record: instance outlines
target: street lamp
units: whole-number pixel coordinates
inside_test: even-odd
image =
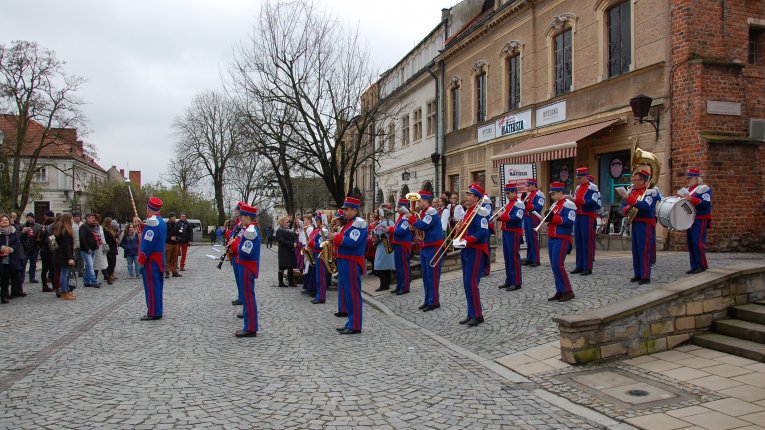
[[[651,124],[655,129],[656,133],[656,139],[658,142],[659,128],[659,114],[658,109],[651,110],[652,98],[642,94],[632,98],[630,101],[630,105],[634,116],[640,124],[647,123]],[[643,119],[649,115],[655,119]]]

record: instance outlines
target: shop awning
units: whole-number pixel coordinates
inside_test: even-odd
[[[614,119],[584,126],[530,138],[510,148],[505,152],[492,157],[494,167],[498,167],[503,164],[521,164],[575,157],[578,141],[621,121],[621,119]]]

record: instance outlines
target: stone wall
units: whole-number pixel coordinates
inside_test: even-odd
[[[728,307],[765,298],[765,266],[753,264],[741,264],[727,268],[716,268],[649,291],[641,295],[580,314],[557,317],[553,319],[559,325],[562,360],[572,364],[577,364],[615,358],[640,356],[673,348],[689,340],[691,336],[708,330],[714,320],[726,318]]]

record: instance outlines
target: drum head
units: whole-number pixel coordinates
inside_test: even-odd
[[[684,231],[691,227],[695,218],[696,210],[691,202],[680,197],[674,196],[662,199],[658,204],[656,208],[657,219],[661,225],[671,230]]]

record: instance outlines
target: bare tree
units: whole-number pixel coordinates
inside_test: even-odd
[[[276,143],[285,145],[283,155],[288,166],[300,166],[305,172],[322,178],[337,205],[342,204],[346,189],[352,189],[356,169],[375,156],[376,148],[366,147],[372,138],[367,130],[375,130],[374,123],[384,116],[397,116],[391,109],[384,109],[382,104],[371,103],[362,107],[359,101],[379,74],[369,66],[369,52],[360,46],[358,31],[350,31],[328,14],[320,11],[314,2],[309,0],[275,3],[268,0],[263,6],[249,43],[240,49],[232,69],[232,77],[240,92],[261,97],[276,106],[285,114],[287,131],[279,130],[280,135],[288,137],[286,141],[271,138],[259,140],[270,145]],[[268,119],[254,116],[252,121],[263,121]]]
[[[274,206],[274,200],[278,197],[274,183],[276,177],[271,165],[265,158],[260,156],[257,152],[245,150],[239,156],[234,159],[230,169],[231,175],[231,179],[229,183],[234,195],[237,195],[239,200],[243,201],[258,207],[261,211],[266,210]]]
[[[6,121],[12,121],[15,129],[12,136],[6,136],[2,151],[9,160],[10,168],[0,172],[3,177],[0,181],[0,193],[9,196],[15,209],[23,210],[29,202],[31,188],[35,174],[42,166],[38,164],[43,150],[49,146],[67,143],[65,137],[71,129],[79,129],[80,134],[84,133],[85,118],[80,108],[85,103],[75,94],[84,82],[83,78],[65,73],[65,62],[59,61],[53,51],[42,48],[35,42],[13,41],[10,48],[0,44],[0,105]]]
[[[197,154],[185,151],[186,145],[181,144],[182,151],[176,151],[176,155],[172,156],[168,162],[168,167],[163,177],[172,187],[188,192],[201,181],[203,174],[202,170],[203,168]]]
[[[201,166],[205,176],[211,178],[218,217],[219,224],[223,224],[226,217],[227,202],[224,197],[224,188],[226,181],[225,173],[239,150],[241,136],[238,130],[235,106],[231,100],[221,93],[207,90],[196,95],[187,109],[183,117],[176,119],[173,124],[178,141],[184,143],[189,149]]]

